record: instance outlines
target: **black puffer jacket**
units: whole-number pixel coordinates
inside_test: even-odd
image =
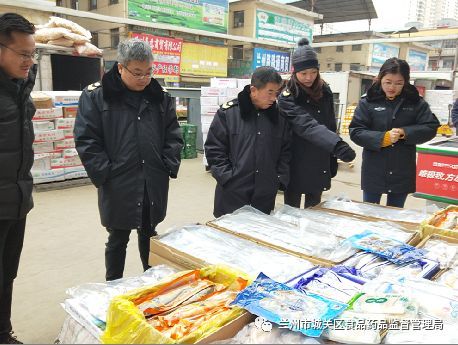
[[[145,181],[151,205],[151,222],[154,226],[163,220],[166,213],[169,183],[169,177],[176,178],[180,163],[180,152],[183,144],[175,109],[175,102],[153,78],[143,92],[140,104],[131,98],[128,91],[122,83],[116,63],[112,70],[103,76],[101,85],[97,83],[83,90],[79,103],[79,107],[74,130],[76,147],[85,168],[94,185],[98,188],[99,204],[102,225],[114,229],[130,229],[142,227],[142,209]]]
[[[289,179],[290,141],[290,133],[285,119],[280,116],[276,103],[266,110],[257,111],[250,98],[249,86],[246,86],[236,99],[223,105],[217,112],[211,125],[205,145],[205,154],[213,176],[217,181],[214,204],[214,213],[215,217],[232,212],[245,205],[250,205],[268,214],[274,208],[276,195],[279,187],[286,187]]]
[[[35,112],[35,108],[30,97],[35,81],[36,71],[36,66],[33,66],[28,77],[22,84],[18,93],[18,85],[6,76],[4,72],[0,69],[0,220],[8,219],[12,220],[24,218],[33,207],[32,191],[33,187],[33,180],[30,172],[34,158],[33,147],[34,135],[32,123],[32,118]]]
[[[420,97],[416,88],[408,83],[401,95],[392,101],[387,100],[384,93],[378,84],[374,84],[360,101],[350,125],[350,137],[358,145],[364,147],[363,154],[361,181],[361,188],[366,191],[377,193],[410,193],[415,191],[416,161],[416,145],[430,140],[435,137],[439,123],[436,117],[432,114],[428,104]],[[390,146],[381,148],[385,133],[393,128],[403,128],[405,132],[405,138]]]
[[[336,124],[332,91],[326,83],[323,87],[323,94],[318,103],[313,101],[303,90],[299,89],[297,96],[293,94],[288,90],[283,91],[279,98],[278,102],[281,112],[287,119],[293,132],[292,155],[290,169],[290,183],[288,189],[297,193],[315,193],[330,189],[331,179],[337,173],[337,159],[332,153],[337,143],[342,140],[336,133]]]

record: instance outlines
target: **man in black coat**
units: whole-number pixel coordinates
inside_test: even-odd
[[[16,278],[23,244],[26,220],[26,216],[33,206],[32,194],[33,182],[30,172],[34,158],[32,145],[34,140],[33,126],[31,120],[36,110],[29,96],[35,82],[36,69],[34,65],[35,50],[34,33],[34,25],[21,16],[13,13],[7,13],[0,16],[0,343],[20,343],[12,333],[11,312],[13,283]]]
[[[250,205],[267,214],[274,208],[276,195],[279,188],[286,188],[289,180],[290,138],[290,133],[285,119],[279,116],[276,99],[282,83],[281,77],[272,67],[259,67],[252,75],[251,84],[245,87],[243,91],[239,93],[237,99],[223,104],[217,112],[211,125],[205,145],[205,154],[213,176],[217,181],[214,204],[214,216],[219,217],[225,214],[230,213],[245,205]]]
[[[152,76],[153,58],[150,45],[136,38],[119,43],[118,52],[118,61],[109,72],[105,74],[101,82],[88,86],[81,95],[74,131],[76,148],[90,179],[98,189],[99,207],[102,225],[106,227],[109,235],[105,250],[106,280],[122,278],[123,274],[127,246],[131,229],[137,229],[140,255],[144,270],[149,268],[148,262],[150,237],[156,235],[155,228],[165,217],[166,213],[169,183],[169,178],[176,178],[180,163],[180,153],[183,143],[175,109],[175,102]]]

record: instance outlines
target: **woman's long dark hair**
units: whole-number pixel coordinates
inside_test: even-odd
[[[290,79],[287,84],[287,87],[294,96],[296,98],[300,97],[301,91],[306,93],[308,95],[316,102],[320,100],[323,95],[323,87],[324,83],[320,76],[319,70],[317,76],[311,87],[309,88],[300,83],[297,78],[296,73],[293,73]]]
[[[410,78],[410,67],[406,61],[395,57],[394,57],[385,61],[381,68],[377,77],[374,82],[374,84],[381,85],[381,80],[385,75],[390,74],[399,74],[403,77],[404,81],[404,85],[409,84]]]

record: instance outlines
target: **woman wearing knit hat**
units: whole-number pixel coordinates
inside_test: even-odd
[[[304,38],[298,42],[298,47],[292,55],[293,73],[278,101],[281,113],[287,118],[293,132],[293,141],[291,146],[292,156],[290,167],[290,182],[284,194],[285,204],[295,207],[300,207],[302,194],[305,194],[304,208],[315,206],[321,201],[322,192],[330,189],[331,183],[331,178],[337,174],[337,158],[347,162],[353,161],[356,155],[353,149],[336,134],[336,125],[332,90],[320,77],[317,54],[309,44],[308,40]]]

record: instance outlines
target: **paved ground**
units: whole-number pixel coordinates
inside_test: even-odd
[[[65,315],[59,304],[65,299],[65,289],[86,282],[100,282],[104,280],[104,244],[106,240],[106,233],[100,224],[97,206],[96,189],[90,185],[69,189],[34,193],[35,207],[28,218],[25,243],[18,277],[15,286],[13,309],[13,325],[16,333],[21,340],[28,343],[52,343],[58,334]],[[160,233],[173,226],[206,221],[212,219],[213,192],[215,183],[210,174],[206,173],[200,159],[184,160],[177,180],[172,181],[171,185],[167,218],[158,228]],[[351,169],[345,164],[339,166],[339,173],[333,182],[332,189],[325,196],[344,194],[356,200],[361,200],[360,181],[360,163],[356,162],[355,168]],[[127,255],[125,276],[141,274],[141,265],[136,246],[136,236],[133,232]],[[405,207],[419,209],[425,206],[425,200],[409,197]],[[282,204],[282,196],[278,196],[277,202]]]

